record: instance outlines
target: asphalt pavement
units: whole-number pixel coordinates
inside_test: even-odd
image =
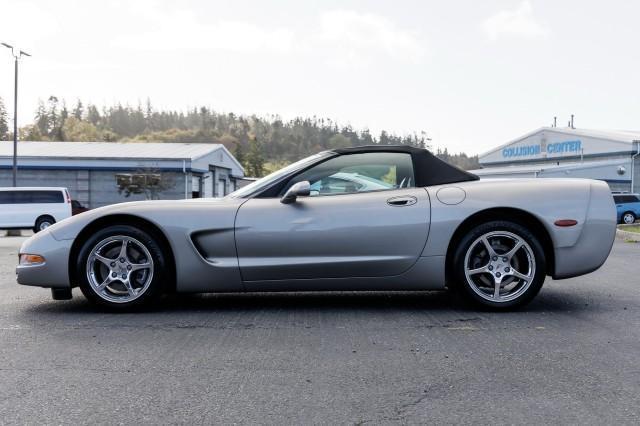
[[[176,424],[462,424],[568,423],[575,424],[638,424],[640,416],[640,245],[616,241],[610,260],[598,271],[584,277],[561,281],[548,280],[536,300],[522,311],[505,313],[487,312],[466,307],[446,292],[392,293],[240,294],[184,296],[168,300],[149,312],[118,314],[95,310],[75,289],[72,301],[53,301],[48,290],[16,285],[14,270],[21,238],[0,238],[0,424],[30,423]]]

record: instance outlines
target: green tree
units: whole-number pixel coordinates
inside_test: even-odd
[[[73,111],[73,117],[74,117],[79,120],[82,120],[84,115],[84,107],[80,99],[78,99],[75,107]]]
[[[101,121],[101,117],[100,113],[95,105],[90,105],[88,106],[87,115],[87,121],[95,126],[99,125]]]
[[[247,116],[230,113],[219,113],[207,106],[195,106],[185,111],[153,109],[150,99],[135,108],[117,103],[111,106],[105,105],[100,107],[78,100],[70,113],[64,106],[64,100],[51,95],[45,103],[39,101],[33,124],[20,129],[21,137],[32,140],[87,140],[116,141],[215,143],[223,144],[237,156],[245,168],[247,175],[260,176],[269,170],[283,166],[302,157],[327,149],[353,146],[379,144],[403,144],[429,148],[429,140],[424,131],[400,135],[383,130],[375,137],[368,129],[358,130],[349,125],[340,125],[331,119],[314,117],[298,117],[285,121],[279,115],[257,116]],[[453,154],[442,148],[437,154],[446,161],[466,169],[478,167],[477,157],[470,157],[463,153]]]
[[[362,141],[363,145],[371,145],[374,143],[374,139],[370,133],[369,129],[364,129],[361,133],[360,138]]]
[[[35,117],[35,126],[37,127],[38,133],[41,137],[46,136],[49,131],[49,119],[44,103],[39,99],[37,109]]]
[[[245,167],[246,158],[242,144],[236,141],[234,141],[235,148],[233,152],[233,154],[237,161],[244,167]]]
[[[352,143],[351,139],[346,136],[342,134],[334,134],[328,141],[327,148],[334,149],[344,148],[351,147]]]
[[[436,156],[445,161],[460,168],[467,170],[480,168],[480,166],[477,155],[469,157],[466,153],[450,154],[446,148],[444,150],[437,148]]]
[[[62,131],[62,127],[68,113],[64,105],[61,113],[59,110],[59,99],[53,95],[48,98],[48,105],[46,114],[47,118],[47,134],[51,141],[61,141],[63,138]]]
[[[65,141],[98,141],[98,132],[95,126],[88,122],[77,119],[74,115],[66,119],[62,129],[63,136]]]
[[[99,137],[97,138],[101,140],[101,141],[110,142],[114,142],[118,140],[118,135],[109,129],[104,129],[99,133]]]
[[[383,145],[388,145],[392,143],[392,141],[388,133],[384,130],[382,130],[379,139],[379,143]]]
[[[256,137],[252,136],[249,141],[249,149],[247,154],[246,165],[246,174],[253,177],[262,177],[264,170],[264,164],[265,162],[262,151],[262,147],[260,143]]]
[[[36,125],[27,125],[19,129],[19,139],[29,141],[44,141],[48,139],[42,135]]]
[[[69,115],[65,99],[62,102],[62,108],[60,114],[60,116],[55,128],[55,140],[59,141],[63,141],[64,139],[63,127]]]
[[[0,96],[0,141],[4,141],[9,140],[8,114],[7,113],[3,99]]]

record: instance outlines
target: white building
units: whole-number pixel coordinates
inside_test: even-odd
[[[470,171],[483,178],[492,177],[573,177],[597,179],[606,181],[613,191],[640,192],[640,131],[609,131],[551,127],[542,127],[479,156],[482,169]]]
[[[173,199],[223,196],[235,190],[244,173],[243,168],[228,150],[222,144],[192,143],[127,143],[105,142],[18,142],[18,186],[60,186],[69,188],[73,198],[92,208],[114,203],[149,198],[148,193],[134,191],[127,196],[121,187],[160,178],[163,183],[155,198]],[[0,143],[0,186],[12,186],[12,165],[13,143]]]

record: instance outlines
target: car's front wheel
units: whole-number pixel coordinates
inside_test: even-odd
[[[632,224],[636,221],[636,217],[634,213],[630,212],[627,212],[623,214],[622,219],[623,223],[626,224]]]
[[[82,246],[76,267],[76,275],[83,294],[91,301],[106,307],[117,309],[125,309],[149,303],[161,294],[167,270],[165,257],[161,246],[151,234],[136,227],[125,225],[114,225],[106,228],[92,235]]]
[[[540,242],[528,229],[518,223],[507,221],[493,221],[476,226],[462,238],[455,251],[453,260],[454,278],[462,294],[473,301],[487,307],[498,309],[509,309],[524,305],[532,300],[541,289],[546,275],[546,264],[544,251]]]

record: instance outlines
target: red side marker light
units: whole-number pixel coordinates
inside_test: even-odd
[[[557,220],[553,223],[557,226],[562,227],[567,227],[574,226],[578,223],[576,220],[570,219],[559,219],[561,220]]]

